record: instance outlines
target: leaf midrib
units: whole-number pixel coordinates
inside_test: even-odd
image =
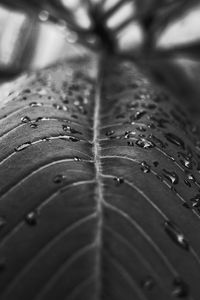
[[[96,184],[95,191],[96,209],[97,213],[97,217],[96,250],[95,272],[96,284],[96,299],[99,300],[100,298],[102,286],[101,279],[101,268],[102,262],[101,264],[102,256],[101,258],[102,240],[103,214],[103,206],[102,208],[103,200],[103,186],[101,176],[101,172],[100,149],[99,139],[100,127],[100,121],[101,99],[102,75],[102,70],[101,66],[103,60],[99,59],[96,83],[94,102],[93,126],[93,151],[94,155],[95,177]]]

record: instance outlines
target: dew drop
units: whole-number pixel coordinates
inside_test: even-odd
[[[35,209],[35,211],[33,211],[27,214],[25,218],[25,220],[29,226],[30,225],[33,226],[37,224],[38,220],[38,213]]]
[[[74,161],[79,162],[77,161],[81,161],[81,158],[77,157],[74,157]]]
[[[42,10],[38,15],[39,20],[43,22],[46,22],[49,18],[49,12],[45,10]]]
[[[158,161],[154,161],[153,164],[155,167],[158,167],[159,163]]]
[[[181,159],[180,160],[181,164],[188,169],[192,169],[193,165],[192,167],[192,162],[190,157],[185,154],[181,152],[178,152],[179,157],[183,158]]]
[[[63,124],[62,127],[65,132],[69,132],[73,134],[83,134],[81,132],[69,126],[70,125]]]
[[[147,129],[143,126],[140,126],[136,127],[137,130],[141,132],[145,132],[146,130]]]
[[[38,117],[35,121],[36,123],[42,120],[44,120],[44,118],[40,117]]]
[[[152,142],[144,138],[140,138],[142,139],[139,139],[136,141],[136,145],[140,147],[141,148],[148,149],[156,147],[154,146],[156,145]]]
[[[200,206],[200,194],[197,194],[196,196],[190,199],[191,203],[192,203],[192,207],[195,208],[199,208]]]
[[[177,245],[186,250],[189,250],[189,244],[187,240],[185,238],[183,234],[175,224],[170,221],[165,221],[164,226],[164,228],[169,237],[174,241]]]
[[[189,204],[186,202],[185,202],[181,205],[184,207],[188,209],[190,209],[191,208]]]
[[[63,176],[65,175],[59,174],[55,176],[53,180],[54,183],[58,184],[62,183],[65,179],[67,177]]]
[[[180,278],[175,278],[173,282],[173,286],[172,295],[178,298],[183,298],[188,296],[189,294],[189,288],[187,284]]]
[[[191,187],[191,183],[186,179],[184,179],[184,183],[189,187]]]
[[[17,152],[22,151],[29,147],[31,144],[31,142],[26,142],[28,143],[25,143],[15,148],[16,153]]]
[[[70,31],[68,30],[66,37],[67,41],[72,44],[76,43],[78,40],[78,36],[74,31]]]
[[[68,110],[66,106],[57,104],[58,103],[55,103],[52,105],[55,109],[60,110],[67,111]]]
[[[153,140],[156,145],[162,147],[160,148],[165,148],[165,146],[164,142],[160,140],[160,139],[155,136],[151,134],[151,135],[148,136],[149,139]]]
[[[139,103],[137,102],[134,102],[127,104],[127,108],[130,110],[133,110],[139,106]]]
[[[112,136],[115,132],[112,130],[108,131],[104,134],[109,137],[110,136]]]
[[[121,177],[115,177],[114,180],[116,184],[116,186],[118,186],[122,184],[123,182],[124,184],[124,179]]]
[[[134,146],[134,142],[132,141],[128,141],[127,144],[128,146],[132,146],[133,147]]]
[[[146,113],[146,111],[137,111],[135,114],[130,117],[130,121],[133,122],[141,119]]]
[[[149,276],[147,277],[143,280],[141,282],[141,287],[146,290],[150,290],[149,291],[153,289],[155,285],[155,282],[153,278]]]
[[[27,116],[25,116],[21,118],[21,122],[23,123],[27,123],[31,121],[31,119]]]
[[[156,127],[154,123],[152,122],[148,124],[147,127],[151,129],[156,129]]]
[[[165,134],[166,139],[173,144],[184,149],[185,147],[184,143],[179,137],[174,134],[170,133],[166,133],[168,134]]]
[[[69,140],[72,142],[77,142],[81,140],[75,137],[71,136],[70,135]]]
[[[149,173],[151,168],[144,160],[142,163],[141,161],[141,170],[145,173]]]
[[[38,95],[43,96],[44,96],[48,93],[47,92],[45,89],[42,89],[38,90]]]
[[[44,105],[41,103],[36,102],[32,102],[28,105],[31,107],[40,107]]]
[[[174,172],[169,171],[165,169],[163,169],[163,173],[164,171],[163,175],[170,183],[174,184],[178,184],[179,180],[178,175]]]
[[[35,122],[31,122],[30,127],[34,129],[36,129],[38,126],[39,125]]]
[[[195,175],[189,174],[187,174],[187,179],[191,181],[192,182],[196,182],[196,180],[194,176]]]

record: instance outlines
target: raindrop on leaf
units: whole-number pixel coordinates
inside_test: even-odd
[[[185,238],[183,234],[179,229],[173,222],[169,221],[165,221],[164,226],[164,228],[169,237],[178,245],[182,248],[186,250],[189,250],[190,247],[188,242]]]
[[[54,183],[58,184],[62,183],[65,179],[67,177],[63,176],[65,175],[59,174],[55,176],[53,180]]]
[[[124,183],[124,179],[121,177],[115,177],[114,180],[117,186],[122,185],[120,184]]]
[[[29,147],[31,144],[31,142],[27,142],[15,148],[16,153],[17,152],[22,151]]]
[[[175,278],[173,282],[173,286],[172,295],[178,298],[183,298],[188,296],[189,294],[189,288],[187,284],[180,278]]]
[[[25,116],[21,118],[21,122],[23,123],[27,123],[31,121],[31,119],[27,116]]]
[[[149,173],[151,168],[144,160],[142,163],[141,161],[141,170],[145,173]]]
[[[172,133],[168,133],[166,134],[165,135],[166,139],[173,144],[184,149],[185,147],[184,143],[179,137]]]
[[[25,218],[26,223],[29,225],[33,226],[37,224],[38,220],[38,213],[37,211],[33,211],[29,213],[28,213]]]
[[[149,149],[156,147],[154,146],[156,145],[152,142],[144,138],[140,138],[142,139],[138,139],[136,142],[136,145],[140,147],[140,148]]]
[[[143,280],[142,279],[141,286],[142,288],[146,290],[150,290],[149,291],[153,289],[155,285],[155,282],[153,278],[149,276],[147,277]]]
[[[169,171],[165,169],[163,169],[163,173],[164,171],[163,175],[170,183],[174,184],[178,184],[179,180],[178,175],[174,172]]]

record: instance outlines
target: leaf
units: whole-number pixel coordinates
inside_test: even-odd
[[[154,299],[168,300],[177,297],[197,299],[200,292],[199,282],[200,270],[199,209],[197,193],[200,187],[200,180],[197,166],[199,161],[198,128],[193,127],[182,107],[169,95],[155,86],[130,63],[119,61],[113,57],[104,56],[98,63],[96,57],[66,63],[38,73],[36,77],[24,81],[24,88],[19,88],[18,95],[12,94],[0,111],[0,222],[0,296],[1,300],[14,299],[93,299],[97,300],[110,299]]]

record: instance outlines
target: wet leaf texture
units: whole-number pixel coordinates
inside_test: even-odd
[[[24,87],[17,92],[10,90],[9,101],[0,109],[0,299],[5,300],[29,299],[106,300],[140,300],[199,299],[200,291],[199,281],[200,275],[200,240],[199,236],[200,216],[200,152],[199,129],[190,122],[185,111],[166,93],[155,87],[129,63],[120,63],[107,56],[99,65],[91,59],[68,63],[41,72],[30,82],[24,81]]]

